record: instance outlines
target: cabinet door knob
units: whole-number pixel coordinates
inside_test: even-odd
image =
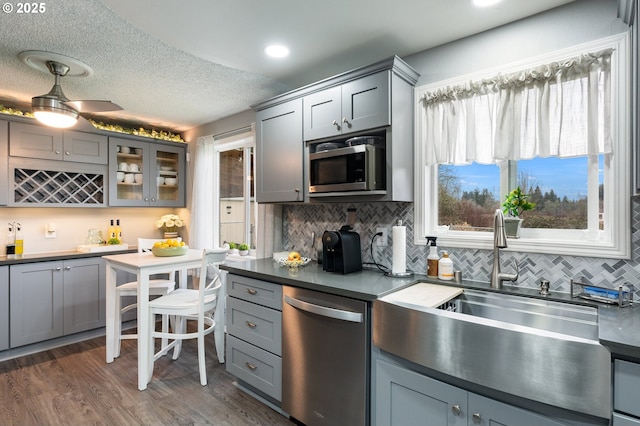
[[[61,270],[61,267],[58,267],[54,270],[59,271]]]
[[[151,200],[151,202],[155,202],[156,201],[155,197],[152,197]]]
[[[59,154],[62,152],[59,150],[55,150],[55,154]]]
[[[149,200],[148,196],[147,198],[146,196],[144,199],[145,202],[148,202]]]
[[[299,188],[295,188],[294,190],[296,193],[300,193],[300,189]]]
[[[346,125],[350,127],[351,125],[346,117],[343,117],[342,122],[346,124]]]
[[[333,120],[332,125],[334,125],[338,131],[339,129],[340,131],[340,126],[338,122],[336,121],[338,120]]]
[[[247,368],[253,371],[257,369],[257,366],[254,365],[249,363],[250,362],[246,362],[245,364]]]
[[[482,420],[480,413],[474,413],[472,416],[473,423],[476,424],[480,424]]]
[[[68,151],[65,151],[65,155],[70,155],[72,154]]]
[[[72,268],[70,266],[66,266],[65,269],[65,270],[69,270]]]
[[[452,406],[452,412],[455,416],[459,416],[461,412],[461,408],[460,405],[457,404]]]

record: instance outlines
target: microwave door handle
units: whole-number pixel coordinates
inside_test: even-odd
[[[355,312],[348,311],[327,307],[303,301],[289,296],[285,296],[284,299],[287,304],[297,309],[322,316],[357,323],[362,323],[364,314]]]

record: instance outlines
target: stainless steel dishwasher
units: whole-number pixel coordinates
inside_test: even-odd
[[[304,289],[285,286],[283,290],[284,300],[283,306],[282,389],[282,409],[307,426],[366,425],[369,420],[369,355],[370,341],[368,308],[366,302]]]

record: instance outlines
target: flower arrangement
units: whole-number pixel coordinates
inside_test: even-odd
[[[522,192],[520,186],[519,186],[506,195],[505,200],[502,205],[504,213],[512,217],[519,217],[523,211],[532,210],[536,204],[528,201],[529,195]]]
[[[185,225],[184,221],[177,215],[173,214],[168,214],[162,216],[156,223],[156,228],[164,230],[164,232],[176,232]]]

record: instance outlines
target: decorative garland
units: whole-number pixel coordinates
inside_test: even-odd
[[[169,131],[152,129],[151,131],[141,127],[137,129],[127,128],[120,125],[108,124],[101,122],[97,122],[91,119],[87,120],[97,129],[145,137],[175,142],[185,142],[182,138],[180,134],[175,134]],[[4,114],[34,118],[34,115],[30,112],[25,112],[14,108],[6,107],[0,103],[0,113]]]

